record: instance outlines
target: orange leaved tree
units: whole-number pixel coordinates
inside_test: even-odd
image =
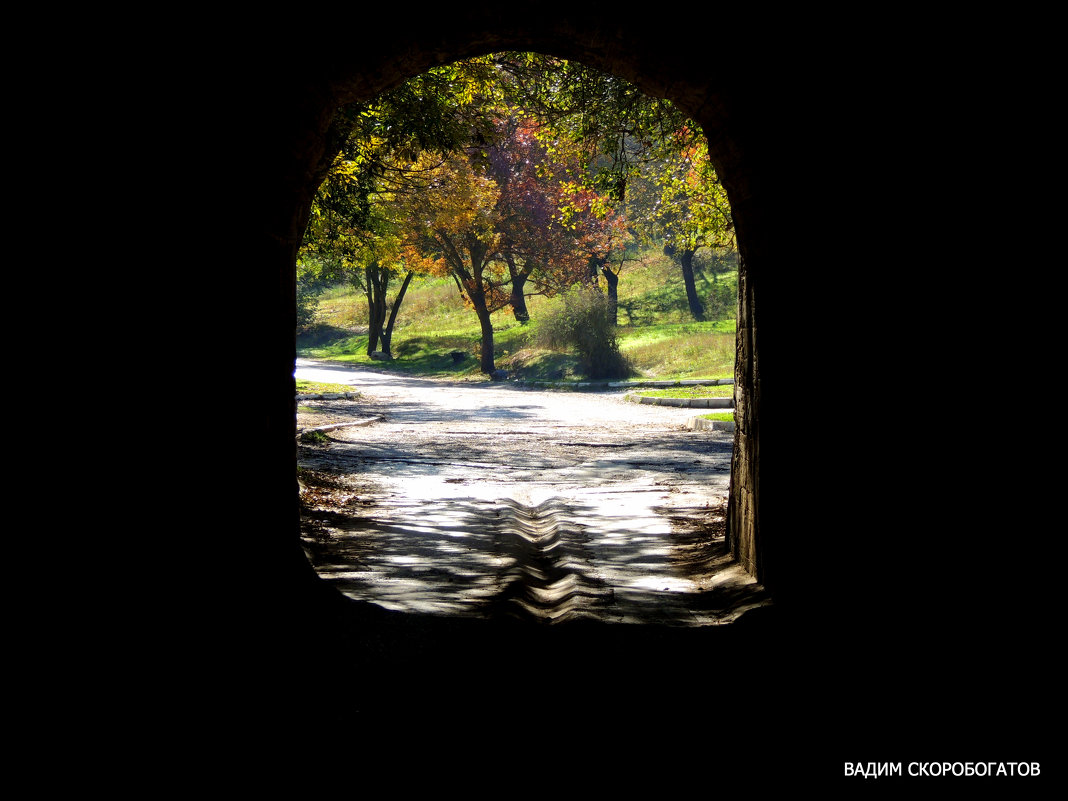
[[[486,151],[486,171],[496,180],[501,191],[498,203],[501,256],[506,263],[511,284],[510,303],[517,321],[529,321],[525,298],[528,294],[551,296],[596,277],[595,267],[606,259],[610,251],[621,244],[626,234],[622,216],[615,213],[603,197],[579,180],[584,168],[576,153],[570,158],[563,158],[560,152],[551,158],[539,136],[539,125],[530,119],[514,117],[496,120],[496,141]]]
[[[509,295],[501,290],[508,280],[499,257],[500,243],[498,201],[500,192],[495,180],[476,171],[467,155],[455,154],[444,157],[424,152],[407,169],[408,187],[395,195],[395,202],[409,222],[405,234],[409,266],[438,275],[450,275],[455,281],[462,296],[479,318],[481,333],[480,369],[491,376],[494,370],[492,313],[508,304]]]
[[[537,141],[531,123],[503,118],[497,120],[493,139],[447,156],[424,153],[404,168],[408,181],[404,190],[393,193],[399,215],[407,220],[407,263],[411,269],[452,276],[464,300],[475,310],[481,329],[480,369],[491,376],[495,373],[492,313],[511,305],[518,321],[527,320],[526,294],[555,294],[590,278],[591,264],[605,256],[623,227],[596,194],[581,184],[562,162],[550,160]],[[422,254],[420,263],[413,254]]]

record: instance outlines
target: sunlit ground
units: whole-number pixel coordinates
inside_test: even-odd
[[[722,535],[733,439],[728,435],[685,431],[686,410],[641,406],[597,394],[532,392],[495,385],[465,385],[337,369],[315,371],[310,377],[335,380],[358,377],[362,399],[318,406],[353,419],[381,415],[375,424],[331,431],[329,443],[302,449],[300,460],[309,489],[304,495],[304,546],[316,571],[349,597],[396,611],[469,618],[516,618],[543,621],[589,619],[611,623],[659,623],[677,626],[704,626],[728,622],[768,601],[762,587],[729,559]],[[319,476],[342,485],[321,493],[311,478]]]
[[[665,504],[675,499],[660,486],[633,486],[642,479],[632,474],[626,486],[592,490],[582,481],[606,470],[620,472],[619,465],[601,464],[574,471],[557,484],[517,482],[508,488],[497,481],[466,482],[443,475],[406,475],[396,468],[381,481],[358,515],[323,520],[318,539],[306,538],[309,556],[318,573],[353,599],[371,602],[390,610],[467,617],[518,616],[557,621],[580,618],[622,623],[650,622],[692,626],[725,623],[766,601],[760,587],[729,559],[722,541],[681,533],[671,521],[707,515],[707,509]]]

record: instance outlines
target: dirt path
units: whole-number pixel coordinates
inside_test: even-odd
[[[685,427],[695,410],[628,404],[619,393],[574,393],[537,391],[491,382],[461,384],[331,368],[300,361],[297,376],[350,383],[361,396],[356,400],[301,400],[298,410],[298,429],[348,421],[366,424],[329,430],[326,442],[300,445],[305,550],[318,573],[350,597],[392,610],[456,617],[529,619],[553,622],[578,619],[690,626],[730,622],[747,610],[768,603],[761,587],[730,561],[722,539],[733,435]]]

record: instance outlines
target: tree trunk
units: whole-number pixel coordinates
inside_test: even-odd
[[[491,316],[483,289],[479,287],[468,294],[480,323],[481,333],[481,347],[480,368],[483,373],[490,375],[495,371],[494,358],[494,342]]]
[[[509,304],[512,308],[516,320],[522,324],[529,322],[529,313],[526,305],[524,289],[531,272],[529,265],[522,270],[517,267],[512,253],[506,251],[505,259],[508,266],[511,282],[511,291]]]
[[[371,267],[366,267],[365,272],[365,283],[364,288],[368,304],[368,310],[369,326],[367,352],[368,356],[377,350],[381,324],[377,309],[375,286]]]
[[[465,243],[466,248],[470,256],[471,276],[462,283],[468,288],[468,297],[479,319],[481,331],[481,349],[480,368],[483,373],[490,375],[495,371],[493,330],[484,281],[484,272],[488,250],[487,246],[474,235],[467,235]],[[458,280],[463,273],[454,267],[454,275]],[[462,269],[462,259],[457,258],[456,264]]]
[[[690,249],[683,249],[678,253],[683,274],[688,304],[691,314],[697,322],[704,322],[704,309],[697,294],[692,261],[695,251]]]
[[[397,314],[407,289],[414,274],[411,270],[406,275],[391,309],[387,323],[381,334],[381,350],[392,359],[391,348],[391,338]]]
[[[389,341],[385,331],[387,312],[387,306],[386,299],[391,276],[388,268],[384,268],[376,264],[365,269],[366,290],[369,304],[369,333],[367,351],[368,356],[380,350],[388,354],[389,350]],[[394,313],[389,324],[391,334]]]
[[[607,289],[607,294],[610,305],[611,322],[613,326],[618,325],[618,275],[612,271],[607,261],[601,268],[601,272],[606,281]]]
[[[482,337],[481,342],[481,351],[480,366],[481,372],[490,375],[495,371],[494,358],[494,334],[490,314],[485,305],[484,296],[480,304],[476,305],[476,311],[480,324]]]
[[[522,324],[528,323],[530,318],[526,304],[524,291],[526,280],[526,276],[518,274],[512,277],[512,286],[510,299],[510,303],[516,320]]]

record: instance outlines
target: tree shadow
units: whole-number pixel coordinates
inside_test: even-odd
[[[653,623],[678,626],[711,625],[736,619],[743,611],[770,603],[762,588],[733,564],[722,540],[709,539],[696,549],[692,539],[639,528],[630,514],[607,515],[603,509],[554,498],[529,507],[512,499],[492,501],[471,497],[428,499],[395,498],[374,507],[341,512],[329,509],[303,509],[305,553],[318,575],[346,596],[397,612],[483,619],[510,619],[547,624],[585,619],[608,623]],[[675,510],[680,520],[689,518]]]

